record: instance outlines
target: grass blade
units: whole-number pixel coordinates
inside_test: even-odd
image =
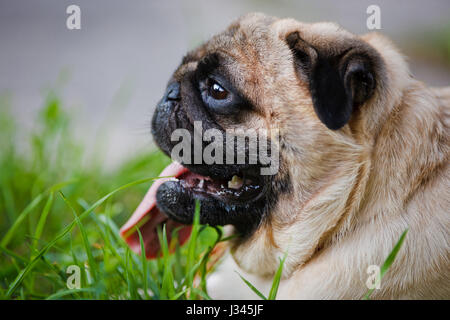
[[[141,260],[143,271],[143,276],[144,294],[146,299],[149,299],[148,290],[148,274],[147,261],[146,257],[145,248],[142,235],[139,229],[137,229],[138,234],[139,236],[141,251]]]
[[[282,259],[280,259],[280,264],[278,269],[274,277],[271,289],[269,293],[268,300],[275,300],[278,291],[279,285],[281,279],[283,267],[286,259],[287,257],[287,251],[286,251]]]
[[[393,263],[399,251],[402,246],[407,233],[409,229],[407,228],[401,235],[399,239],[394,247],[386,259],[382,266],[380,270],[380,283],[382,278],[388,270]],[[369,300],[370,299],[370,295],[374,292],[374,288],[368,291],[364,298],[365,300]]]
[[[380,273],[381,278],[387,271],[390,267],[394,261],[400,249],[403,244],[405,238],[408,231],[408,229],[406,229],[402,234],[399,239],[398,241],[389,255],[381,268]]]
[[[188,248],[186,268],[187,279],[187,286],[191,289],[190,293],[189,298],[193,298],[192,293],[194,274],[190,272],[193,266],[195,258],[195,253],[197,238],[199,230],[200,212],[200,204],[199,200],[196,200],[195,205],[194,219],[193,222],[191,234],[189,241]]]
[[[208,248],[207,252],[206,252],[201,265],[201,273],[200,286],[204,292],[208,295],[207,288],[206,279],[207,271],[208,273],[207,266],[208,260],[211,254],[215,247],[221,240],[222,239],[223,233],[220,228],[216,227],[214,227],[215,232],[216,230],[217,237],[214,243]]]
[[[91,246],[88,239],[86,231],[76,211],[69,200],[67,199],[61,191],[59,191],[60,194],[64,201],[67,205],[72,211],[75,218],[76,224],[77,224],[80,231],[87,256],[90,269],[92,271],[92,275],[95,282],[98,278],[97,276],[98,270],[96,262],[93,256]]]
[[[79,289],[72,289],[60,291],[54,294],[47,297],[46,300],[53,300],[61,298],[65,296],[82,292],[95,292],[95,289],[93,288],[81,288]]]
[[[131,257],[131,252],[128,247],[126,250],[126,258],[125,262],[126,266],[125,267],[127,284],[128,288],[128,291],[132,300],[136,300],[138,295],[137,292],[135,284],[134,279],[131,274],[132,274],[129,269]]]
[[[162,299],[172,299],[175,295],[174,280],[173,271],[172,271],[169,251],[167,237],[166,229],[166,225],[163,225],[162,233],[158,229],[158,234],[163,256],[163,267],[164,265],[163,271],[162,286],[160,291]]]
[[[177,300],[186,293],[188,289],[186,287],[185,289],[181,291],[172,297],[171,300]]]
[[[206,300],[212,300],[210,296],[206,293],[203,291],[196,288],[194,288],[192,289],[193,293],[194,293],[199,296]]]
[[[33,250],[32,251],[37,247],[38,240],[41,236],[49,213],[52,206],[54,197],[54,193],[52,192],[51,191],[48,199],[43,209],[37,225],[36,228],[34,237],[35,239],[32,246]]]
[[[255,287],[246,279],[236,271],[235,271],[240,277],[248,287],[262,299],[265,300],[269,300]]]

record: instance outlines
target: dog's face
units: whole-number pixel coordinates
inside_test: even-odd
[[[262,162],[259,158],[253,163],[227,163],[225,157],[217,163],[195,162],[195,146],[191,155],[184,154],[186,172],[176,180],[166,182],[157,189],[157,207],[171,219],[187,224],[192,222],[196,198],[201,201],[200,222],[215,225],[234,225],[241,236],[235,243],[236,247],[258,237],[266,237],[265,243],[274,242],[272,233],[301,218],[302,207],[336,175],[344,163],[350,164],[355,156],[352,147],[357,140],[361,124],[376,120],[373,109],[365,106],[378,96],[383,82],[383,62],[376,50],[362,40],[331,24],[302,24],[292,20],[280,20],[258,14],[250,14],[235,22],[225,31],[186,55],[168,83],[167,90],[157,107],[152,122],[152,131],[155,141],[169,157],[179,141],[173,141],[172,133],[177,129],[184,129],[193,136],[212,128],[224,135],[219,144],[229,142],[224,131],[232,129],[253,129],[279,130],[279,138],[275,142],[270,134],[257,140],[266,140],[272,152],[279,152],[278,170],[268,175],[261,175]],[[249,158],[248,144],[244,144],[245,160]],[[202,129],[194,129],[196,121],[201,122]],[[228,182],[238,180],[237,187]],[[202,141],[202,151],[208,143]],[[272,231],[263,235],[263,229]],[[275,248],[281,244],[271,243]]]

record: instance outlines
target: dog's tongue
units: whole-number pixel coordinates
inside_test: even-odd
[[[141,253],[140,241],[137,229],[141,232],[145,249],[146,258],[153,258],[157,257],[161,247],[158,239],[157,228],[160,224],[166,223],[166,230],[168,242],[170,243],[172,232],[175,228],[180,227],[178,234],[178,238],[181,246],[189,237],[191,232],[191,226],[187,226],[176,222],[170,219],[156,207],[156,193],[159,186],[173,177],[176,178],[189,170],[177,163],[173,162],[162,171],[160,176],[170,178],[160,178],[153,183],[142,201],[137,208],[131,217],[120,230],[120,234],[128,244],[133,251],[139,254]]]

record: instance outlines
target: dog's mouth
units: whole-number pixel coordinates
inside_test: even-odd
[[[180,246],[187,241],[190,235],[195,208],[195,199],[200,200],[201,206],[200,222],[203,224],[218,225],[232,224],[241,228],[249,229],[255,222],[259,222],[261,215],[258,210],[261,200],[265,193],[264,183],[257,176],[251,176],[245,171],[220,177],[216,173],[209,175],[204,175],[207,171],[204,166],[198,170],[194,165],[188,168],[174,162],[162,171],[161,178],[156,180],[149,189],[143,200],[126,224],[121,228],[120,233],[133,251],[140,254],[141,247],[138,229],[141,233],[147,259],[158,257],[161,247],[158,235],[158,229],[165,225],[169,244],[173,235],[173,231],[177,229],[178,239]]]
[[[258,183],[255,178],[248,178],[244,173],[237,174],[223,178],[204,176],[189,170],[180,175],[178,178],[174,178],[172,181],[178,182],[183,189],[187,192],[191,192],[201,199],[205,197],[211,197],[223,202],[231,204],[254,200],[261,194],[262,185]]]

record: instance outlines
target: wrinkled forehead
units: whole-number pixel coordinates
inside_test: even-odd
[[[257,50],[269,37],[271,26],[277,19],[260,14],[251,14],[244,16],[234,22],[224,31],[214,36],[202,45],[187,54],[184,58],[182,64],[193,61],[197,61],[206,55],[215,52],[220,52],[227,54],[231,57],[241,58],[245,59],[247,57],[246,53],[254,54]]]
[[[275,17],[266,16],[259,13],[251,13],[240,18],[233,23],[224,31],[216,35],[202,45],[188,53],[183,59],[179,69],[184,70],[184,65],[191,63],[191,67],[196,65],[191,62],[197,62],[208,55],[214,53],[220,53],[229,65],[234,61],[246,65],[253,66],[259,62],[266,60],[274,62],[283,58],[290,51],[284,51],[286,35],[297,30],[302,38],[315,48],[322,50],[328,54],[335,54],[350,46],[355,44],[355,36],[340,27],[336,24],[327,22],[310,24],[300,22],[290,18],[284,19],[279,19]]]

